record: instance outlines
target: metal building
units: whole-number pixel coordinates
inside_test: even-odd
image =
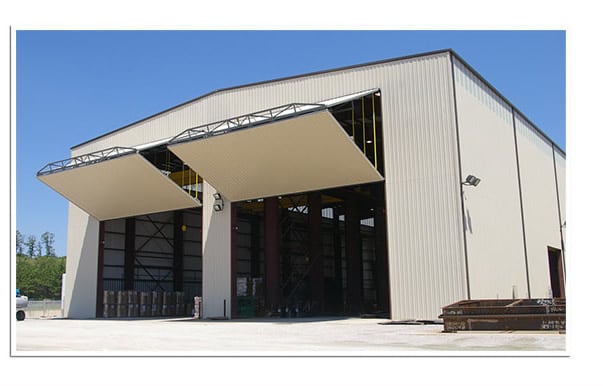
[[[445,50],[218,90],[71,148],[72,158],[46,165],[37,177],[70,201],[65,304],[68,318],[102,317],[105,290],[182,291],[188,304],[196,296],[202,296],[203,318],[274,315],[285,308],[308,314],[338,314],[385,313],[392,319],[436,319],[443,306],[464,299],[564,297],[565,153],[548,138],[453,51]]]

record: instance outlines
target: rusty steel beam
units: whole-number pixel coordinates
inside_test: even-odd
[[[363,290],[362,281],[362,249],[360,227],[360,221],[357,201],[351,197],[345,201],[345,245],[346,275],[347,311],[355,314],[362,312],[362,294]]]
[[[232,319],[238,316],[238,310],[237,306],[238,302],[236,280],[237,282],[237,257],[238,259],[237,250],[238,222],[237,209],[237,203],[230,203],[231,211],[231,281],[231,319]]]
[[[312,311],[320,312],[324,311],[324,273],[322,251],[322,236],[321,232],[322,220],[321,193],[317,192],[308,193],[308,222],[309,230],[310,260],[311,264],[310,271],[310,281],[312,304]]]
[[[279,243],[279,202],[277,197],[272,197],[264,199],[265,233],[264,231],[265,243],[265,285],[266,305],[270,311],[279,306],[281,300],[280,281],[280,266]]]
[[[173,237],[173,285],[175,291],[183,291],[183,264],[184,246],[183,213],[182,211],[175,211],[174,214]]]
[[[136,255],[135,245],[136,235],[136,217],[126,218],[125,233],[125,245],[124,268],[124,290],[133,290],[134,276],[134,271]]]
[[[104,250],[105,228],[105,221],[99,221],[99,244],[98,249],[97,272],[97,284],[96,307],[96,317],[98,318],[103,316],[103,306],[104,284]]]
[[[439,316],[444,322],[444,332],[487,330],[543,330],[566,331],[566,314],[565,299],[557,298],[550,299],[498,299],[468,300],[461,301],[442,308],[443,313]]]

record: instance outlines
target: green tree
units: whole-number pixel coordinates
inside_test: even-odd
[[[23,236],[18,229],[16,232],[16,251],[17,255],[23,255],[23,250],[24,240]]]
[[[65,257],[56,257],[44,256],[33,259],[26,256],[17,256],[16,263],[16,280],[17,288],[20,288],[23,294],[33,299],[60,299],[61,293],[61,285],[62,275],[65,271]]]
[[[41,236],[41,241],[44,248],[44,256],[56,256],[55,253],[53,245],[54,243],[54,234],[50,232],[44,232]]]
[[[34,284],[33,283],[35,275],[34,270],[34,260],[29,257],[25,255],[19,255],[16,259],[16,286],[21,289],[21,293],[26,295],[32,297],[32,292],[35,292]]]
[[[36,237],[31,235],[27,237],[27,241],[25,243],[27,254],[30,258],[33,258],[35,254],[36,250]]]
[[[35,247],[35,256],[39,257],[42,256],[42,242],[39,240],[38,240]]]

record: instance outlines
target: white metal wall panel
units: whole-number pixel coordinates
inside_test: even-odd
[[[560,220],[561,227],[563,240],[564,245],[566,241],[566,182],[566,169],[565,156],[557,149],[555,149],[555,157],[557,177],[557,185],[559,198]],[[565,244],[564,247],[565,250]]]
[[[73,204],[69,203],[68,221],[69,227],[67,242],[66,276],[64,305],[66,317],[71,318],[94,318],[96,314],[96,302],[97,280],[99,233],[99,222]]]
[[[466,296],[458,172],[452,91],[450,54],[446,52],[437,54],[388,62],[266,83],[218,92],[73,149],[73,155],[83,154],[115,145],[132,146],[174,136],[188,128],[292,102],[304,102],[311,103],[374,88],[380,88],[382,92],[384,159],[386,186],[392,318],[436,318],[443,306]],[[225,283],[215,281],[224,279],[224,268],[230,266],[230,260],[223,259],[230,247],[229,232],[217,232],[204,228],[204,241],[211,240],[211,246],[204,245],[204,251],[212,251],[216,256],[204,260],[204,300],[208,302],[210,291],[215,291],[211,283],[216,283],[216,296],[221,296]],[[206,264],[224,264],[205,273]],[[204,215],[212,215],[211,205],[204,204]],[[204,217],[204,224],[211,224],[214,219]],[[209,303],[205,303],[211,312],[218,311]],[[225,211],[220,213],[221,218],[227,218]]]
[[[548,260],[548,246],[561,249],[561,241],[554,170],[553,149],[551,143],[543,137],[524,119],[516,114],[515,118],[517,133],[518,150],[526,232],[526,239],[531,292],[533,297],[550,297],[552,293],[550,283]]]
[[[203,318],[224,317],[224,301],[226,309],[226,317],[230,318],[231,313],[231,217],[230,202],[224,200],[224,210],[217,212],[213,210],[214,201],[213,194],[217,191],[204,181],[203,192],[203,216],[202,239],[203,252],[202,259],[202,282]]]
[[[486,85],[458,61],[454,59],[454,71],[462,173],[462,180],[471,173],[482,180],[477,187],[463,186],[464,214],[464,222],[467,244],[467,254],[470,294],[473,299],[528,297],[528,290],[521,213],[520,194],[515,145],[512,109]]]
[[[418,318],[434,319],[441,311],[441,307],[466,297],[462,236],[457,151],[453,102],[451,61],[448,55],[420,58],[391,69],[391,75],[382,91],[383,126],[385,166],[391,309],[393,319]]]

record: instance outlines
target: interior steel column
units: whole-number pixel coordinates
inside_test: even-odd
[[[360,229],[360,222],[357,199],[353,197],[347,197],[345,204],[345,242],[346,264],[347,291],[347,311],[354,313],[361,313],[362,301],[362,255],[361,251],[362,245]]]
[[[260,277],[261,273],[260,260],[260,253],[261,245],[260,234],[261,236],[260,222],[257,216],[254,215],[250,217],[251,237],[250,254],[251,252],[251,273],[252,277]]]
[[[265,243],[265,277],[266,305],[267,309],[271,311],[279,306],[281,300],[280,279],[279,227],[279,204],[277,196],[264,199],[265,233],[264,231]]]
[[[183,291],[183,257],[184,253],[183,248],[184,231],[182,228],[184,224],[183,219],[183,211],[175,211],[174,214],[173,237],[173,285],[175,291]]]
[[[389,312],[389,280],[388,267],[387,230],[386,226],[385,209],[383,206],[376,206],[374,214],[375,248],[376,264],[376,283],[377,299],[379,310]]]
[[[99,243],[98,247],[97,278],[97,285],[96,308],[96,317],[98,318],[103,316],[103,312],[104,304],[103,306],[104,292],[104,250],[105,228],[105,222],[101,221],[99,224]]]
[[[237,297],[237,242],[238,231],[237,210],[237,203],[231,203],[231,272],[231,318],[234,318],[238,316],[237,308],[238,304]]]
[[[322,237],[321,232],[322,218],[321,195],[319,192],[308,193],[308,224],[309,228],[310,258],[311,266],[309,275],[310,281],[312,305],[312,310],[320,312],[324,311],[324,272],[322,252]]]
[[[333,207],[333,232],[334,254],[334,266],[335,272],[334,276],[336,292],[333,297],[337,299],[335,303],[337,308],[336,311],[343,311],[343,283],[342,260],[341,235],[339,218],[341,213],[340,207]]]
[[[136,221],[135,217],[131,217],[126,219],[125,249],[124,268],[124,290],[133,290],[134,276],[135,254],[136,225]]]

